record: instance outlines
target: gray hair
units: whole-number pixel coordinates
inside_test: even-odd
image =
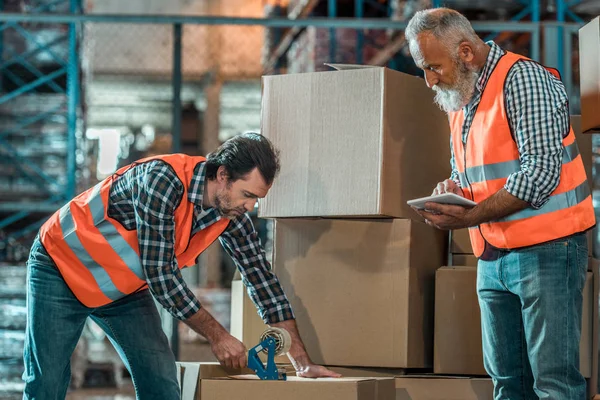
[[[405,37],[413,51],[413,44],[419,34],[427,32],[431,33],[437,39],[452,53],[457,50],[460,43],[467,41],[474,44],[480,40],[471,25],[468,19],[460,13],[454,10],[446,8],[438,8],[419,11],[411,18],[405,31]]]

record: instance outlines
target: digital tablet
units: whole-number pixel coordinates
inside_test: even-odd
[[[461,196],[457,195],[453,193],[443,193],[445,194],[434,195],[426,197],[416,199],[408,201],[407,204],[414,207],[418,209],[425,209],[425,203],[430,202],[442,204],[453,205],[458,205],[466,207],[472,207],[478,204]]]

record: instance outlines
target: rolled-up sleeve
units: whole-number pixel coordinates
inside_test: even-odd
[[[518,147],[520,163],[520,170],[510,175],[505,185],[505,189],[514,196],[528,203],[534,208],[542,207],[559,184],[562,164],[563,146],[563,138],[568,134],[570,125],[568,100],[564,86],[561,81],[553,77],[545,68],[531,61],[520,61],[513,66],[507,78],[505,89],[506,108],[514,139]]]

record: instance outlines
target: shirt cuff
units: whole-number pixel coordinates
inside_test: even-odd
[[[199,301],[194,297],[186,304],[182,306],[178,304],[174,307],[168,310],[174,317],[178,319],[183,321],[188,319],[198,312],[202,307]]]
[[[460,183],[459,176],[458,172],[453,172],[450,177],[449,179],[453,181],[457,186],[462,188]]]
[[[262,317],[263,321],[267,324],[278,323],[287,320],[295,319],[295,316],[291,307],[290,303],[284,303],[280,304],[274,305],[268,308]]]
[[[521,200],[527,202],[532,208],[537,209],[541,208],[549,199],[549,195],[542,195],[537,189],[536,185],[531,180],[523,171],[511,174],[508,178],[504,188],[507,192]]]

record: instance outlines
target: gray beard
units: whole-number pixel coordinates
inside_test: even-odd
[[[475,91],[476,82],[479,78],[479,74],[476,72],[470,71],[462,67],[457,83],[452,87],[440,87],[439,85],[435,85],[432,89],[436,92],[434,100],[440,109],[448,113],[459,111],[470,102]]]

